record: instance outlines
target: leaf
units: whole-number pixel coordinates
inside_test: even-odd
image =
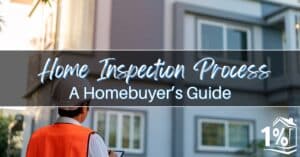
[[[38,6],[39,6],[41,2],[45,4],[47,4],[51,7],[52,7],[51,2],[51,0],[38,0],[30,12],[28,16],[31,17],[35,11]]]
[[[43,3],[48,4],[51,8],[52,4],[51,6],[51,0],[42,0]]]
[[[2,113],[1,115],[0,113],[0,151],[1,149],[0,154],[1,157],[3,156],[6,156],[6,151],[8,147],[8,142],[7,144],[8,138],[8,126],[10,122],[8,118],[3,117]]]

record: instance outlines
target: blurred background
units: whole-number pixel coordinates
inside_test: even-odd
[[[281,156],[263,151],[261,129],[270,124],[279,116],[292,117],[299,123],[299,107],[290,107],[300,105],[299,95],[300,91],[300,53],[287,52],[300,49],[300,4],[298,0],[143,0],[48,0],[0,0],[0,47],[2,51],[0,56],[0,71],[6,75],[1,75],[1,104],[0,113],[0,157],[24,157],[28,141],[33,131],[41,127],[54,122],[57,116],[56,107],[46,107],[41,105],[52,106],[49,95],[52,84],[46,84],[42,86],[36,83],[36,74],[41,68],[46,57],[57,55],[50,50],[182,50],[210,50],[210,56],[216,57],[220,64],[231,64],[238,65],[254,63],[267,63],[273,71],[271,78],[265,81],[252,83],[235,81],[221,83],[224,87],[232,88],[234,93],[239,98],[228,102],[221,102],[217,104],[185,101],[179,102],[166,102],[159,107],[129,107],[124,106],[116,107],[94,107],[84,125],[98,131],[110,148],[125,150],[128,157],[196,157],[201,156],[224,157]],[[75,52],[68,52],[67,60],[77,61],[81,59],[87,62],[94,59],[93,55]],[[155,83],[137,81],[135,85],[140,88],[151,87],[167,87],[171,85],[164,82]],[[194,80],[189,80],[181,85],[193,85],[201,87],[214,86],[221,82],[198,82]],[[184,56],[186,62],[197,60],[204,55],[198,54]],[[47,54],[23,52],[25,50],[47,50]],[[255,53],[245,50],[271,50],[269,54]],[[104,85],[118,87],[121,83],[112,80]],[[248,105],[241,107],[230,106],[230,103]],[[214,52],[214,50],[233,50],[233,52]],[[179,104],[187,107],[170,107]],[[225,105],[222,107],[213,107],[221,104]],[[300,156],[299,150],[294,156]],[[190,107],[186,105],[195,105]]]

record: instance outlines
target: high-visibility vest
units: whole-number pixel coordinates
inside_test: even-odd
[[[28,145],[27,150],[26,157],[88,157],[89,137],[95,132],[92,130],[79,125],[64,123],[59,123],[51,125],[42,128],[38,130],[32,135]]]

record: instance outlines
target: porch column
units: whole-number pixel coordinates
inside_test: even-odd
[[[296,22],[295,15],[294,11],[290,10],[288,10],[285,15],[285,24],[286,40],[286,49],[291,50],[295,50],[296,48]]]
[[[297,40],[296,33],[296,15],[294,11],[292,10],[288,10],[285,15],[285,24],[286,44],[286,49],[289,50],[294,50],[298,47],[296,45]],[[287,58],[286,68],[287,67],[289,81],[292,83],[299,80],[294,80],[296,79],[298,74],[297,73],[297,55],[299,54],[293,53],[288,53],[286,54]],[[289,108],[288,111],[289,112],[289,116],[294,118],[295,119],[298,126],[300,125],[300,109],[298,108]],[[289,91],[290,97],[289,95],[288,105],[291,106],[295,106],[299,105],[299,101],[295,98],[297,98],[297,93],[296,95],[293,91]],[[296,153],[292,154],[292,157],[300,157],[300,148],[298,147]],[[297,143],[299,143],[300,134],[300,130],[298,128],[297,133]]]

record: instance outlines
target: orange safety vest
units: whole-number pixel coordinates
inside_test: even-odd
[[[88,157],[88,153],[89,139],[90,135],[94,133],[94,131],[88,128],[83,127],[78,125],[66,123],[55,123],[57,124],[50,125],[42,128],[38,130],[32,135],[28,145],[27,150],[26,157]]]

